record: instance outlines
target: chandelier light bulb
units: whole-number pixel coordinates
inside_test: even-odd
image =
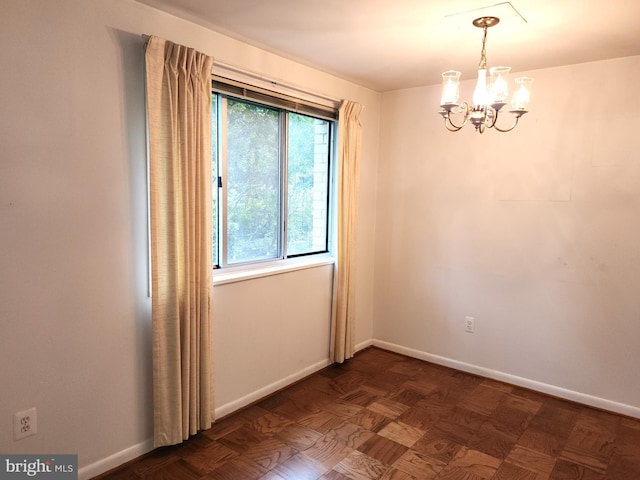
[[[440,105],[457,105],[459,98],[459,84],[461,72],[451,70],[443,73],[442,76],[443,80],[442,89],[442,95]]]
[[[487,73],[486,69],[478,69],[478,78],[475,89],[473,95],[473,104],[476,106],[489,105],[489,98],[487,86]]]
[[[490,67],[491,96],[492,98],[492,103],[506,103],[509,95],[508,86],[508,75],[510,71],[510,67],[506,66]]]
[[[530,89],[533,82],[533,79],[529,77],[520,77],[515,79],[516,84],[518,87],[513,96],[511,104],[514,110],[527,111],[530,100]]]

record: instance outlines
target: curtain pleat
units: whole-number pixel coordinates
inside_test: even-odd
[[[353,356],[355,347],[354,327],[355,321],[355,272],[356,232],[358,212],[359,177],[362,129],[360,119],[363,106],[355,102],[345,100],[339,110],[338,145],[337,218],[337,251],[334,275],[332,316],[331,329],[332,333],[331,356],[334,362],[341,363]]]
[[[146,45],[146,76],[149,144],[149,168],[152,283],[154,431],[154,446],[178,444],[199,430],[210,428],[214,417],[213,392],[213,361],[211,332],[212,314],[212,268],[211,95],[210,76],[213,59],[192,49],[152,36]]]

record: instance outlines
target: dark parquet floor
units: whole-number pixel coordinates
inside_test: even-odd
[[[413,359],[371,347],[343,364],[329,367],[297,384],[215,424],[212,428],[177,446],[161,448],[97,478],[104,480],[255,480],[579,480],[640,480],[640,421],[578,405],[524,389]]]

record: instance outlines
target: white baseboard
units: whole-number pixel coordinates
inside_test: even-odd
[[[224,416],[232,413],[277,391],[322,369],[331,364],[330,358],[327,358],[273,383],[250,393],[238,399],[216,408],[215,413],[216,418],[220,418]]]
[[[356,353],[364,349],[374,345],[374,343],[373,339],[370,339],[355,345],[354,349]]]
[[[379,340],[373,339],[372,344],[377,347],[429,362],[512,384],[582,404],[636,418],[640,418],[640,408],[620,403],[583,393],[577,392],[525,378],[459,361]]]
[[[116,453],[108,457],[81,468],[78,471],[78,480],[87,480],[108,471],[149,452],[153,450],[153,439],[151,438],[138,444]]]

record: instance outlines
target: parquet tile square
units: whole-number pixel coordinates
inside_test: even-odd
[[[397,362],[392,366],[387,371],[396,374],[403,375],[409,377],[414,377],[419,374],[422,373],[424,365],[420,360],[412,359],[407,357],[401,361]]]
[[[380,414],[391,419],[395,419],[410,408],[408,406],[396,401],[386,398],[380,398],[368,406],[367,408],[372,411]]]
[[[578,413],[575,409],[566,407],[558,404],[556,399],[551,399],[544,402],[537,414],[531,420],[528,426],[560,436],[569,435],[573,429],[578,417]]]
[[[548,480],[602,480],[606,478],[604,474],[593,471],[586,467],[564,460],[558,460],[552,473]]]
[[[420,480],[415,477],[409,474],[391,467],[391,468],[387,469],[383,475],[379,480]]]
[[[326,436],[323,436],[313,445],[303,452],[305,456],[312,459],[323,466],[327,470],[329,470],[349,454],[353,451],[353,449],[344,445],[337,441]]]
[[[302,452],[292,457],[276,467],[272,471],[285,480],[315,480],[329,470],[321,464],[306,456]]]
[[[375,432],[382,428],[386,425],[392,421],[392,420],[382,414],[378,413],[366,408],[358,413],[358,414],[350,418],[349,421],[358,425],[367,430]]]
[[[267,469],[256,464],[247,458],[242,456],[233,458],[205,476],[200,478],[203,480],[256,480],[264,476],[267,471]],[[175,480],[181,478],[180,476],[172,477],[172,480]]]
[[[377,434],[395,442],[396,442],[407,447],[413,446],[425,433],[423,430],[410,426],[401,422],[392,422],[380,430]]]
[[[249,426],[255,430],[266,435],[273,435],[277,433],[293,423],[293,421],[277,414],[276,414],[270,412],[257,418],[250,422]]]
[[[448,420],[461,426],[467,427],[475,431],[477,431],[481,425],[487,422],[488,416],[469,409],[463,406],[457,406],[451,410],[447,416]]]
[[[465,447],[464,446],[446,466],[438,479],[476,478],[484,480],[488,480],[492,478],[501,464],[500,460],[478,451]]]
[[[317,406],[314,402],[297,400],[290,398],[285,398],[272,408],[272,412],[294,421],[297,421],[309,415],[317,410]]]
[[[468,446],[471,448],[489,455],[496,458],[505,459],[518,440],[518,435],[509,435],[498,430],[492,422],[485,422],[479,429],[474,438],[469,441]]]
[[[332,470],[319,477],[319,479],[317,480],[352,480],[351,478],[345,475],[334,470]]]
[[[519,445],[516,445],[511,451],[506,460],[508,462],[534,472],[548,476],[552,471],[555,465],[556,460],[555,458]]]
[[[346,393],[355,389],[363,385],[367,381],[369,377],[365,374],[361,372],[355,371],[348,371],[343,374],[339,376],[335,377],[334,382],[338,387],[343,389]]]
[[[427,456],[412,450],[407,450],[392,466],[392,468],[399,470],[421,480],[428,480],[435,479],[445,466],[445,464]]]
[[[358,388],[340,397],[340,401],[341,400],[347,403],[360,406],[365,407],[377,400],[378,396],[369,389],[363,388]]]
[[[217,442],[212,442],[210,445],[190,453],[189,455],[183,455],[185,461],[204,473],[208,473],[216,469],[229,460],[240,455],[239,453]]]
[[[322,408],[323,410],[334,414],[340,417],[348,418],[353,416],[360,412],[364,407],[357,405],[339,399],[335,401],[323,406]]]
[[[640,457],[640,428],[629,427],[622,421],[618,430],[615,442],[613,446],[614,454],[623,456]]]
[[[413,445],[412,450],[422,454],[443,464],[448,464],[457,454],[462,447],[463,446],[459,444],[446,439],[439,438],[434,432],[427,432],[420,440]]]
[[[267,435],[263,434],[248,426],[243,426],[220,438],[217,441],[235,451],[242,454],[243,453],[253,446],[267,439]]]
[[[584,466],[602,473],[606,471],[611,456],[606,456],[585,448],[575,445],[567,445],[560,456],[559,459],[567,460]]]
[[[605,478],[608,480],[627,480],[640,478],[640,458],[636,457],[620,456],[613,456],[607,469]]]
[[[370,386],[374,388],[393,392],[392,391],[397,388],[398,384],[403,381],[409,380],[409,377],[397,373],[391,372],[382,372],[372,377],[365,385]]]
[[[355,480],[371,480],[378,479],[384,472],[387,468],[387,465],[359,451],[353,451],[345,458],[333,468],[333,470],[344,475],[350,479]]]
[[[529,425],[533,415],[525,411],[524,411],[504,405],[492,413],[488,420],[496,429],[502,433],[509,435],[520,436],[526,430]]]
[[[398,402],[407,406],[412,407],[425,398],[424,394],[416,390],[412,389],[408,387],[403,387],[393,393],[389,398],[394,401]]]
[[[243,456],[251,460],[256,464],[264,467],[267,471],[272,469],[279,464],[285,461],[296,453],[298,452],[290,446],[274,438],[269,438],[246,451]]]
[[[506,397],[503,403],[503,407],[507,407],[522,411],[530,414],[535,415],[540,409],[542,405],[542,402],[537,401],[517,395],[512,393]]]
[[[473,439],[479,426],[470,426],[459,423],[451,419],[447,418],[439,421],[429,430],[435,433],[442,438],[461,444],[467,444]]]
[[[314,444],[322,435],[322,434],[310,428],[297,424],[293,424],[286,427],[275,435],[275,437],[284,443],[299,451],[305,450]]]
[[[411,390],[417,392],[421,394],[423,399],[437,388],[437,384],[428,382],[424,380],[418,379],[414,379],[406,381],[402,384],[403,388]]]
[[[422,430],[428,430],[442,418],[448,416],[453,407],[431,404],[427,404],[423,402],[419,402],[415,407],[409,409],[397,418],[398,421]]]
[[[332,438],[349,447],[354,449],[358,447],[375,435],[375,433],[365,429],[356,424],[346,420],[342,425],[336,428],[331,432],[327,434],[327,437]]]
[[[301,425],[305,426],[324,434],[329,432],[340,425],[341,425],[344,420],[340,417],[332,413],[325,411],[318,411],[304,417],[297,422]]]
[[[407,447],[387,438],[383,437],[378,434],[373,434],[375,435],[358,447],[358,451],[366,454],[369,456],[374,458],[387,465],[390,465],[401,456],[402,456],[407,449]]]
[[[179,445],[161,448],[96,478],[105,480],[491,480],[640,480],[640,419],[627,418],[547,396],[543,394],[371,347],[343,364],[331,366],[239,412],[216,422],[212,428]]]
[[[532,428],[526,430],[522,435],[518,441],[518,444],[522,446],[545,454],[556,458],[562,451],[566,443],[566,439],[554,435],[543,431]]]
[[[459,404],[459,406],[478,413],[486,415],[490,415],[504,399],[509,394],[502,390],[481,384],[462,400]]]
[[[458,404],[460,400],[464,395],[459,392],[456,387],[445,384],[440,384],[433,390],[427,394],[425,396],[424,402],[430,404],[452,407]]]
[[[495,480],[544,480],[546,476],[525,469],[507,462],[503,462],[492,479]]]

